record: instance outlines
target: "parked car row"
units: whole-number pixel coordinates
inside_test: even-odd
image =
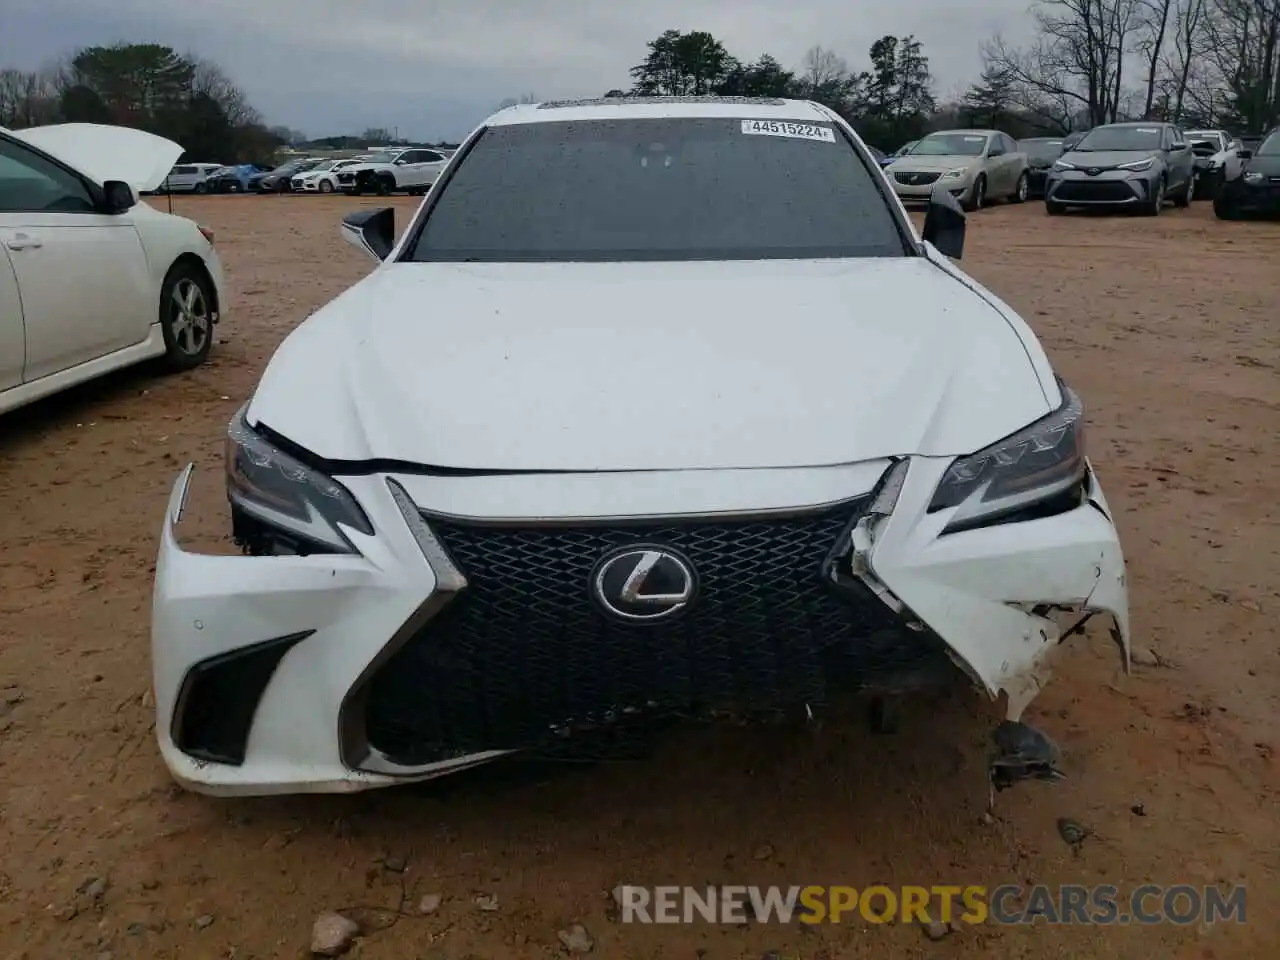
[[[1169,202],[1184,208],[1197,199],[1214,199],[1217,216],[1228,219],[1280,205],[1271,188],[1280,189],[1280,169],[1271,170],[1280,158],[1280,138],[1246,141],[1219,130],[1184,130],[1168,122],[1138,121],[1107,124],[1061,137],[1034,137],[1015,142],[1001,131],[976,129],[939,131],[905,145],[884,159],[877,157],[899,198],[907,203],[926,203],[939,188],[951,193],[967,211],[981,208],[988,200],[1002,198],[1018,203],[1032,197],[1043,199],[1047,214],[1059,215],[1073,208],[1119,208],[1157,216]]]

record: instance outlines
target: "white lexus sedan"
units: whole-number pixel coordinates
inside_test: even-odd
[[[174,370],[186,370],[203,362],[210,350],[223,299],[222,269],[210,231],[187,219],[159,212],[140,200],[139,194],[158,188],[183,150],[178,144],[138,130],[90,124],[65,124],[15,131],[0,129],[0,413],[111,371],[159,356]]]
[[[1128,665],[1129,620],[1124,561],[1109,507],[1085,452],[1082,401],[1057,375],[1026,322],[951,262],[962,253],[965,218],[953,196],[938,194],[918,235],[863,142],[836,114],[813,102],[703,98],[630,98],[515,106],[495,114],[467,139],[398,240],[390,207],[349,215],[342,231],[380,265],[289,335],[227,433],[226,484],[239,556],[188,553],[178,541],[192,467],[177,477],[163,522],[154,590],[152,649],[159,747],[174,778],[197,791],[228,795],[361,790],[438,776],[503,756],[606,757],[680,718],[790,710],[812,714],[845,692],[899,693],[960,678],[1001,703],[991,784],[1062,776],[1053,740],[1020,721],[1063,641],[1101,614]]]

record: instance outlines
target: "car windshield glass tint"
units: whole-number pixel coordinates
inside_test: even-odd
[[[911,156],[949,156],[953,155],[980,156],[985,148],[987,136],[979,134],[932,134],[920,140],[910,152]]]
[[[1157,126],[1116,126],[1097,128],[1089,132],[1074,149],[1080,151],[1146,151],[1161,149],[1163,130]]]
[[[659,118],[504,124],[487,129],[450,176],[406,256],[408,260],[603,261],[903,256],[906,246],[876,173],[831,124],[716,118]]]
[[[1018,143],[1019,151],[1026,153],[1030,161],[1049,161],[1054,160],[1061,156],[1064,148],[1062,140],[1025,140]]]
[[[1269,156],[1280,155],[1280,130],[1269,135],[1256,150],[1256,154],[1260,156]]]

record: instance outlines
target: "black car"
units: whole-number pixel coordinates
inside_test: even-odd
[[[1219,219],[1236,220],[1252,216],[1280,218],[1280,126],[1270,132],[1255,149],[1242,149],[1236,153],[1240,161],[1239,168],[1223,180],[1214,198],[1214,212]]]
[[[297,174],[308,170],[322,162],[321,159],[296,159],[285,163],[265,173],[254,175],[248,180],[248,188],[251,192],[266,193],[283,193],[292,191],[291,179]]]
[[[1061,137],[1035,137],[1018,141],[1018,151],[1026,153],[1028,160],[1028,196],[1032,198],[1043,198],[1047,175],[1054,162],[1060,158],[1065,150],[1065,139]]]

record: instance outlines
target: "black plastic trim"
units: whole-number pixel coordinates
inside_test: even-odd
[[[285,654],[297,644],[316,632],[312,629],[259,642],[199,661],[185,675],[176,700],[171,725],[171,737],[178,749],[195,759],[239,767],[245,760],[248,739],[256,712],[267,686]]]

